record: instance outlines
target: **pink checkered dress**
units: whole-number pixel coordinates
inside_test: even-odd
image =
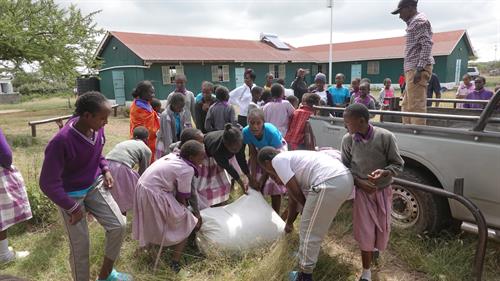
[[[30,219],[32,215],[27,195],[23,178],[19,171],[13,166],[11,166],[11,170],[0,167],[0,231],[4,231],[14,224]]]
[[[225,170],[217,164],[214,158],[210,157],[206,157],[201,166],[198,177],[193,177],[193,183],[198,193],[198,206],[200,210],[204,209],[217,204],[227,201],[231,190],[231,184]]]

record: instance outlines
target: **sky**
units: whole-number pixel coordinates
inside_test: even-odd
[[[74,4],[86,14],[98,10],[102,10],[95,18],[99,27],[111,31],[120,31],[188,36],[235,39],[258,40],[261,32],[276,34],[284,41],[296,47],[330,43],[330,10],[327,6],[328,0],[266,0],[162,0],[56,0],[62,7]],[[420,0],[418,9],[427,15],[435,32],[466,29],[480,61],[500,60],[500,0]],[[334,0],[333,15],[333,43],[399,36],[404,36],[406,24],[396,16],[389,14],[397,6],[398,0]]]

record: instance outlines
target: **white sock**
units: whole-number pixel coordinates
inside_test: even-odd
[[[11,256],[11,252],[8,247],[8,239],[3,239],[5,240],[0,240],[0,259],[4,259],[9,257]]]
[[[367,279],[365,280],[371,281],[371,270],[369,269],[363,269],[362,275],[361,278],[363,279]]]

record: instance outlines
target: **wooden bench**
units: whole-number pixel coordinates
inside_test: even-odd
[[[36,126],[38,125],[50,123],[52,122],[59,123],[72,117],[74,115],[64,115],[66,116],[62,116],[46,119],[43,120],[29,121],[28,124],[31,128],[32,137],[36,137]],[[117,110],[119,106],[120,105],[116,104],[112,106],[114,118],[115,117],[117,116]]]

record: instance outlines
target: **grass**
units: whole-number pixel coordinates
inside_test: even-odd
[[[31,138],[28,121],[69,114],[73,111],[68,106],[66,98],[58,98],[42,99],[16,105],[0,106],[0,110],[11,109],[23,109],[25,111],[0,115],[1,128],[7,136],[13,148],[14,162],[23,174],[30,194],[38,201],[31,203],[36,209],[37,220],[12,227],[9,231],[10,244],[17,249],[31,251],[31,255],[25,260],[0,266],[0,272],[33,280],[70,280],[70,269],[67,260],[69,252],[67,237],[56,210],[40,193],[37,183],[43,157],[43,150],[49,140],[58,129],[55,124],[39,125],[37,138]],[[295,268],[296,262],[294,254],[298,247],[298,232],[286,236],[268,247],[236,256],[228,256],[221,254],[210,256],[203,256],[191,242],[183,258],[184,269],[178,276],[168,270],[170,252],[164,251],[158,271],[154,274],[153,267],[156,249],[149,253],[138,250],[137,242],[131,239],[129,226],[129,230],[124,242],[120,258],[117,263],[117,269],[134,274],[135,280],[211,280],[215,281],[280,280],[287,280],[287,273]],[[470,274],[476,241],[475,235],[461,234],[443,234],[438,237],[421,236],[401,231],[394,231],[391,240],[388,251],[384,254],[379,266],[375,271],[375,280],[473,280]],[[315,274],[315,280],[355,280],[361,269],[357,247],[352,237],[351,204],[346,202],[337,216],[324,242]],[[97,222],[92,222],[89,226],[91,237],[91,268],[92,276],[96,276],[102,259],[104,239],[104,232]],[[124,117],[111,117],[106,128],[107,141],[105,153],[128,136],[128,119]],[[489,241],[483,280],[500,280],[500,245]],[[129,225],[132,218],[129,214]]]

